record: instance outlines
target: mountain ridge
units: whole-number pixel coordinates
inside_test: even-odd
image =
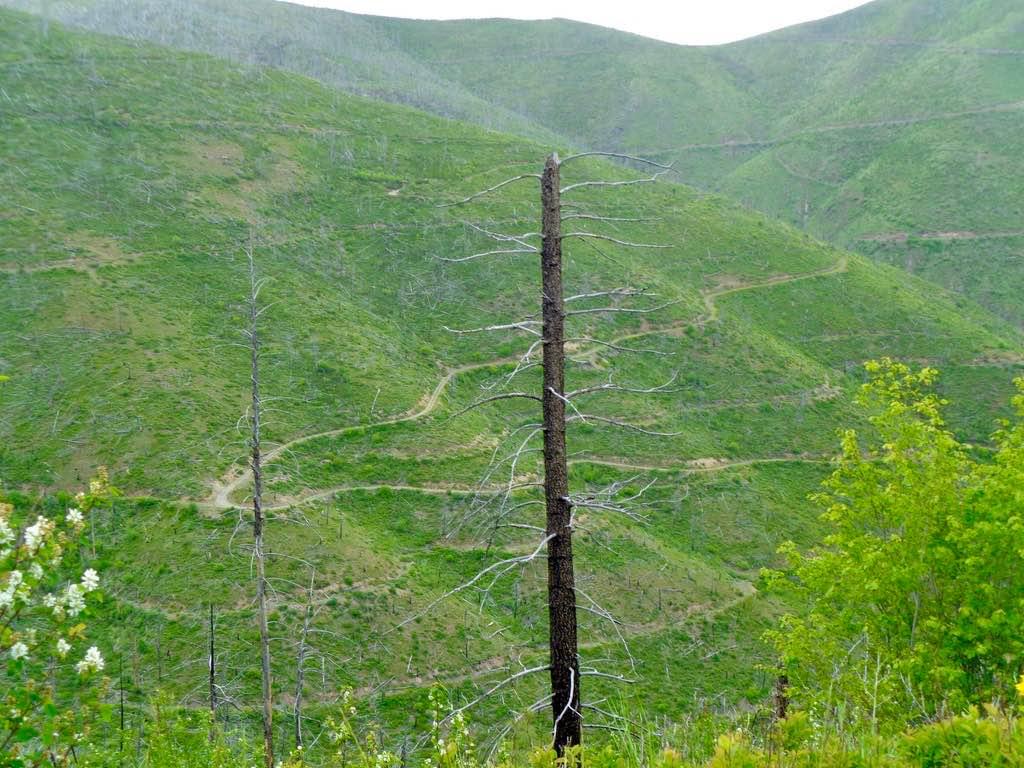
[[[725,194],[827,240],[913,272],[977,300],[1017,326],[1024,326],[1024,312],[1016,298],[1024,289],[1024,238],[1004,238],[995,244],[919,243],[915,234],[936,231],[1015,232],[1024,218],[1024,194],[1016,181],[1024,172],[1019,128],[1024,102],[1023,11],[1010,0],[959,0],[938,5],[920,0],[877,0],[839,15],[721,46],[681,46],[571,21],[414,21],[362,16],[271,2],[239,3],[235,0],[178,0],[173,3],[124,3],[119,0],[78,0],[48,7],[57,18],[91,28],[124,33],[308,74],[343,88],[557,144],[648,154],[675,163],[680,181]],[[40,0],[5,0],[6,4],[36,11],[45,10]],[[876,243],[873,236],[895,232],[909,235],[901,242]]]

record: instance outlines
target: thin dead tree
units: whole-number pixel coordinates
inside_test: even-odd
[[[568,425],[579,423],[625,428],[652,435],[666,435],[617,419],[580,410],[588,396],[611,391],[651,394],[670,391],[670,382],[653,388],[625,387],[611,382],[567,392],[565,385],[566,344],[633,352],[649,352],[586,336],[567,336],[566,318],[623,312],[645,314],[678,303],[672,301],[645,307],[623,307],[619,300],[652,295],[630,287],[580,293],[566,298],[563,287],[562,243],[574,237],[597,249],[597,243],[629,248],[663,248],[668,246],[633,241],[581,228],[564,233],[562,224],[569,220],[598,223],[641,222],[645,219],[604,216],[575,208],[563,213],[562,195],[585,188],[620,187],[656,181],[671,167],[616,153],[589,152],[561,159],[554,153],[547,158],[542,174],[521,174],[452,204],[463,205],[521,180],[539,180],[541,204],[541,231],[516,235],[502,234],[471,225],[472,229],[499,244],[471,255],[442,260],[452,262],[530,254],[541,257],[541,313],[524,319],[452,332],[466,334],[506,331],[526,333],[533,341],[501,385],[508,385],[519,373],[541,367],[542,392],[505,391],[479,399],[461,412],[499,400],[523,398],[541,402],[540,420],[512,431],[513,449],[503,456],[499,447],[480,485],[480,490],[456,531],[483,517],[487,527],[531,530],[543,536],[532,553],[495,562],[443,597],[471,588],[482,590],[484,601],[500,578],[522,568],[547,551],[548,665],[522,669],[492,687],[471,704],[534,672],[549,672],[551,692],[540,704],[551,704],[553,746],[559,755],[581,743],[584,707],[581,703],[581,679],[586,675],[626,679],[580,663],[578,613],[581,609],[612,623],[632,664],[632,657],[615,617],[576,585],[572,535],[578,527],[575,509],[618,512],[638,520],[634,503],[640,494],[620,499],[626,484],[621,482],[592,494],[571,494],[566,435]],[[650,177],[611,181],[582,181],[562,187],[561,170],[566,162],[594,155],[606,156],[651,165],[657,169]],[[544,500],[520,500],[518,493],[539,484],[521,481],[521,461],[529,454],[542,454]],[[544,505],[544,527],[511,521],[511,515],[535,505]],[[492,484],[499,473],[508,475],[501,492],[495,493]],[[542,447],[535,447],[536,437],[542,436]]]
[[[307,594],[307,602],[297,657],[296,668],[296,689],[293,709],[295,744],[297,749],[303,749],[302,712],[304,685],[304,668],[309,647],[308,642],[311,620],[313,616],[315,572],[311,575],[309,588]]]
[[[248,300],[249,326],[246,333],[249,341],[251,365],[251,384],[250,441],[253,490],[252,495],[254,544],[252,557],[255,565],[257,614],[260,648],[262,717],[265,768],[273,768],[274,762],[272,723],[272,687],[269,640],[267,600],[266,557],[264,543],[264,514],[262,506],[261,402],[260,385],[260,341],[258,324],[262,311],[259,306],[259,293],[262,285],[258,278],[251,242],[247,250],[250,283]]]
[[[216,737],[217,693],[216,680],[215,631],[214,612],[214,606],[212,601],[209,606],[209,657],[208,661],[209,691],[210,722],[209,741],[213,743]]]

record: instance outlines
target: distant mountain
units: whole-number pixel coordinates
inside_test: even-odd
[[[835,17],[721,47],[681,47],[575,22],[464,21],[428,22],[361,16],[260,0],[80,0],[52,3],[41,0],[2,0],[5,4],[51,15],[67,23],[299,72],[354,92],[402,103],[549,142],[562,138],[580,146],[638,152],[676,162],[681,181],[722,192],[842,246],[855,249],[969,295],[1017,325],[1024,320],[1024,76],[1024,7],[1015,0],[880,0]]]

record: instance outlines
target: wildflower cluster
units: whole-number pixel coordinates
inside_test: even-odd
[[[400,757],[379,744],[372,728],[367,730],[365,737],[360,738],[354,727],[357,710],[354,705],[351,691],[347,690],[342,693],[338,713],[327,720],[327,731],[335,756],[340,764],[354,768],[393,768],[402,764]],[[291,756],[293,764],[301,764],[301,754]]]
[[[469,725],[462,711],[452,708],[450,701],[441,688],[433,688],[428,695],[432,715],[431,741],[434,753],[425,762],[426,768],[478,768],[479,764],[476,755],[476,746],[469,732]]]
[[[26,514],[0,499],[0,658],[6,662],[6,675],[0,679],[0,743],[4,744],[0,763],[64,765],[85,736],[86,699],[94,687],[86,680],[103,671],[105,663],[99,648],[85,644],[85,625],[79,620],[89,597],[99,591],[100,576],[92,567],[69,579],[70,554],[74,551],[86,525],[82,508],[91,509],[109,497],[110,490],[105,473],[91,483],[88,493],[78,495],[73,505],[56,515]],[[52,674],[66,674],[82,679],[82,698],[59,709],[52,700]]]

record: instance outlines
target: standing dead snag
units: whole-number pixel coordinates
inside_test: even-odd
[[[303,749],[302,712],[304,685],[304,670],[308,649],[308,641],[311,620],[313,616],[313,609],[315,576],[315,572],[311,574],[304,620],[299,642],[296,667],[296,689],[293,710],[295,745],[297,749]]]
[[[572,505],[569,495],[566,447],[565,386],[565,316],[562,281],[562,250],[559,158],[553,153],[546,162],[541,182],[542,220],[541,270],[542,278],[542,327],[544,480],[548,566],[549,649],[555,748],[560,756],[566,746],[578,745],[581,740],[581,720],[577,623],[571,523]]]
[[[479,589],[485,601],[498,580],[547,553],[547,600],[549,623],[549,664],[514,672],[457,712],[527,675],[548,670],[552,693],[529,707],[532,711],[551,703],[553,745],[559,755],[581,742],[582,714],[581,678],[588,675],[623,680],[624,676],[605,673],[593,666],[580,666],[577,611],[583,610],[611,623],[632,665],[633,657],[614,617],[575,584],[573,537],[576,507],[599,512],[618,512],[634,520],[639,517],[628,505],[644,492],[621,499],[626,483],[619,482],[599,491],[573,496],[569,488],[566,430],[571,423],[628,428],[646,434],[658,434],[616,418],[584,413],[578,404],[600,393],[613,391],[646,394],[668,392],[667,385],[646,388],[626,387],[611,382],[567,392],[565,388],[566,343],[633,353],[659,352],[625,347],[615,341],[566,335],[567,318],[621,312],[641,314],[668,307],[675,301],[637,309],[618,306],[619,299],[649,296],[644,290],[629,287],[579,293],[565,298],[563,287],[562,244],[570,238],[581,239],[600,252],[594,240],[630,248],[662,248],[666,246],[634,242],[594,231],[562,231],[562,221],[573,220],[615,224],[647,220],[599,215],[576,208],[563,215],[562,194],[587,187],[620,187],[654,181],[670,168],[614,153],[585,153],[560,160],[556,153],[548,157],[542,174],[522,174],[454,203],[460,206],[522,179],[539,179],[541,191],[541,231],[515,235],[496,233],[470,224],[471,229],[507,247],[493,247],[465,257],[442,259],[451,262],[466,262],[488,257],[539,254],[541,269],[541,313],[521,320],[453,332],[465,335],[501,331],[527,333],[532,341],[509,375],[501,378],[503,388],[522,372],[539,366],[542,370],[542,390],[539,396],[526,392],[506,391],[480,399],[458,413],[498,400],[524,398],[541,402],[542,419],[511,431],[514,448],[505,456],[498,449],[469,511],[449,536],[486,512],[495,527],[530,531],[544,535],[530,554],[499,560],[436,601],[470,588]],[[603,155],[656,165],[659,169],[652,177],[619,181],[583,181],[561,188],[561,167],[565,162],[590,155]],[[513,496],[539,484],[520,481],[520,460],[526,455],[543,453],[543,500],[516,500]],[[508,518],[542,503],[545,509],[545,527],[512,521]],[[508,481],[499,493],[490,487],[497,473],[507,471]],[[608,300],[610,306],[590,306],[594,300]],[[539,435],[543,441],[542,448],[533,447]],[[565,311],[569,302],[580,309]]]
[[[264,539],[264,519],[262,505],[262,463],[260,435],[261,423],[261,401],[259,379],[260,342],[258,332],[258,320],[261,313],[258,306],[259,284],[251,244],[247,251],[250,277],[248,338],[250,343],[251,361],[251,465],[253,481],[253,517],[254,547],[253,558],[256,570],[256,590],[258,621],[260,640],[262,718],[265,768],[273,768],[272,699],[272,686],[270,662]]]
[[[216,735],[216,723],[217,701],[215,655],[215,639],[214,606],[212,602],[209,605],[209,658],[208,662],[210,722],[209,741],[214,743]]]

